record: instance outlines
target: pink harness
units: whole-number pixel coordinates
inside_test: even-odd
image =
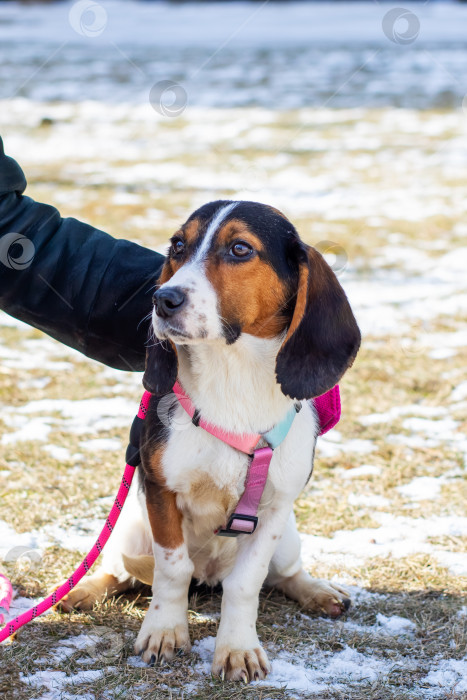
[[[191,418],[193,423],[227,444],[252,457],[248,469],[243,493],[233,513],[224,527],[217,530],[216,534],[223,536],[235,537],[241,534],[251,534],[255,531],[258,521],[258,509],[266,483],[274,449],[279,446],[286,436],[301,405],[295,405],[281,422],[272,429],[262,434],[236,434],[228,432],[204,420],[199,414],[191,400],[177,381],[174,386],[173,390],[179,402]],[[339,421],[341,411],[339,387],[337,385],[325,394],[314,399],[314,403],[318,416],[320,428],[319,435],[326,433]],[[268,445],[260,448],[256,447],[262,439]]]
[[[216,428],[200,418],[190,400],[183,392],[180,386],[177,382],[173,389],[182,405],[192,418],[193,422],[225,442],[240,450],[253,455],[246,478],[244,492],[233,515],[224,529],[217,533],[233,537],[239,534],[251,534],[256,527],[258,506],[265,486],[272,454],[272,447],[254,449],[260,438],[274,437],[272,430],[262,435],[236,436]],[[97,540],[89,553],[65,583],[37,605],[10,621],[0,631],[0,644],[12,635],[20,628],[57,604],[76,586],[98,558],[110,535],[120,515],[131,485],[135,470],[139,463],[139,436],[141,424],[146,416],[151,394],[146,391],[143,395],[138,412],[133,424],[126,456],[126,465],[118,493],[111,511]],[[341,412],[339,389],[336,385],[329,392],[313,400],[315,405],[320,425],[319,435],[326,433],[339,421]],[[3,621],[2,609],[8,612],[13,594],[12,583],[0,572],[0,625]]]

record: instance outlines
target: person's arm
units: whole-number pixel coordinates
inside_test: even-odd
[[[145,351],[149,320],[142,321],[152,310],[151,295],[164,260],[162,255],[125,240],[117,240],[105,233],[72,218],[62,219],[58,211],[51,206],[38,203],[22,195],[27,184],[23,172],[14,160],[5,156],[0,137],[0,309],[33,326],[90,357],[115,368],[137,371],[144,371]]]

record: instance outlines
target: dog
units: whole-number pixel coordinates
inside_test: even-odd
[[[148,342],[144,387],[152,394],[141,436],[141,464],[138,477],[103,555],[102,567],[79,584],[64,601],[65,608],[89,608],[106,596],[122,592],[139,581],[152,584],[153,596],[134,647],[146,663],[172,659],[176,651],[190,649],[187,615],[189,586],[192,577],[211,586],[222,581],[223,598],[212,671],[223,679],[249,681],[265,678],[271,667],[256,633],[258,598],[263,584],[275,587],[307,609],[338,617],[351,604],[347,592],[338,585],[311,578],[301,565],[299,540],[292,505],[310,478],[319,425],[312,399],[333,388],[353,362],[360,345],[360,333],[346,296],[335,275],[318,251],[302,242],[292,223],[279,211],[262,203],[222,200],[206,204],[193,213],[173,237],[153,298],[152,331]],[[234,537],[220,537],[244,490],[251,457],[199,425],[199,417],[225,435],[263,434],[291,414],[295,414],[282,443],[274,449],[259,507],[256,530]],[[177,380],[196,411],[193,421],[172,390]]]

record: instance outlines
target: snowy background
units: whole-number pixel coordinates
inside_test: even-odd
[[[269,680],[247,690],[221,685],[208,677],[220,605],[219,593],[195,593],[189,602],[193,655],[168,669],[146,669],[133,654],[131,645],[147,605],[147,593],[100,605],[92,614],[49,615],[25,628],[17,643],[1,649],[0,692],[4,698],[73,698],[160,697],[227,698],[467,698],[467,486],[467,376],[467,196],[467,7],[456,3],[404,4],[403,16],[389,22],[394,5],[379,3],[221,4],[107,3],[32,5],[0,4],[0,130],[7,152],[17,158],[27,174],[29,195],[112,233],[160,250],[176,227],[198,205],[219,197],[259,199],[280,208],[295,222],[304,239],[324,251],[349,296],[365,338],[360,357],[341,385],[345,411],[340,426],[319,442],[315,475],[297,505],[306,567],[320,577],[334,578],[351,588],[354,604],[343,622],[311,617],[277,594],[262,596],[259,632],[274,666]],[[109,507],[120,476],[129,426],[139,400],[141,376],[105,369],[3,314],[0,318],[0,556],[18,591],[11,614],[26,608],[69,574],[91,544]]]

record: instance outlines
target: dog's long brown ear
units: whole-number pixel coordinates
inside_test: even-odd
[[[299,261],[298,286],[295,307],[289,328],[276,360],[276,376],[284,394],[297,399],[308,399],[321,395],[333,387],[352,364],[359,348],[361,339],[360,332],[344,291],[332,270],[318,251],[300,242],[297,253]]]
[[[155,337],[151,323],[146,352],[146,365],[142,382],[145,389],[156,396],[161,396],[170,392],[177,378],[178,370],[178,359],[176,349],[174,343],[170,340],[160,340]]]

